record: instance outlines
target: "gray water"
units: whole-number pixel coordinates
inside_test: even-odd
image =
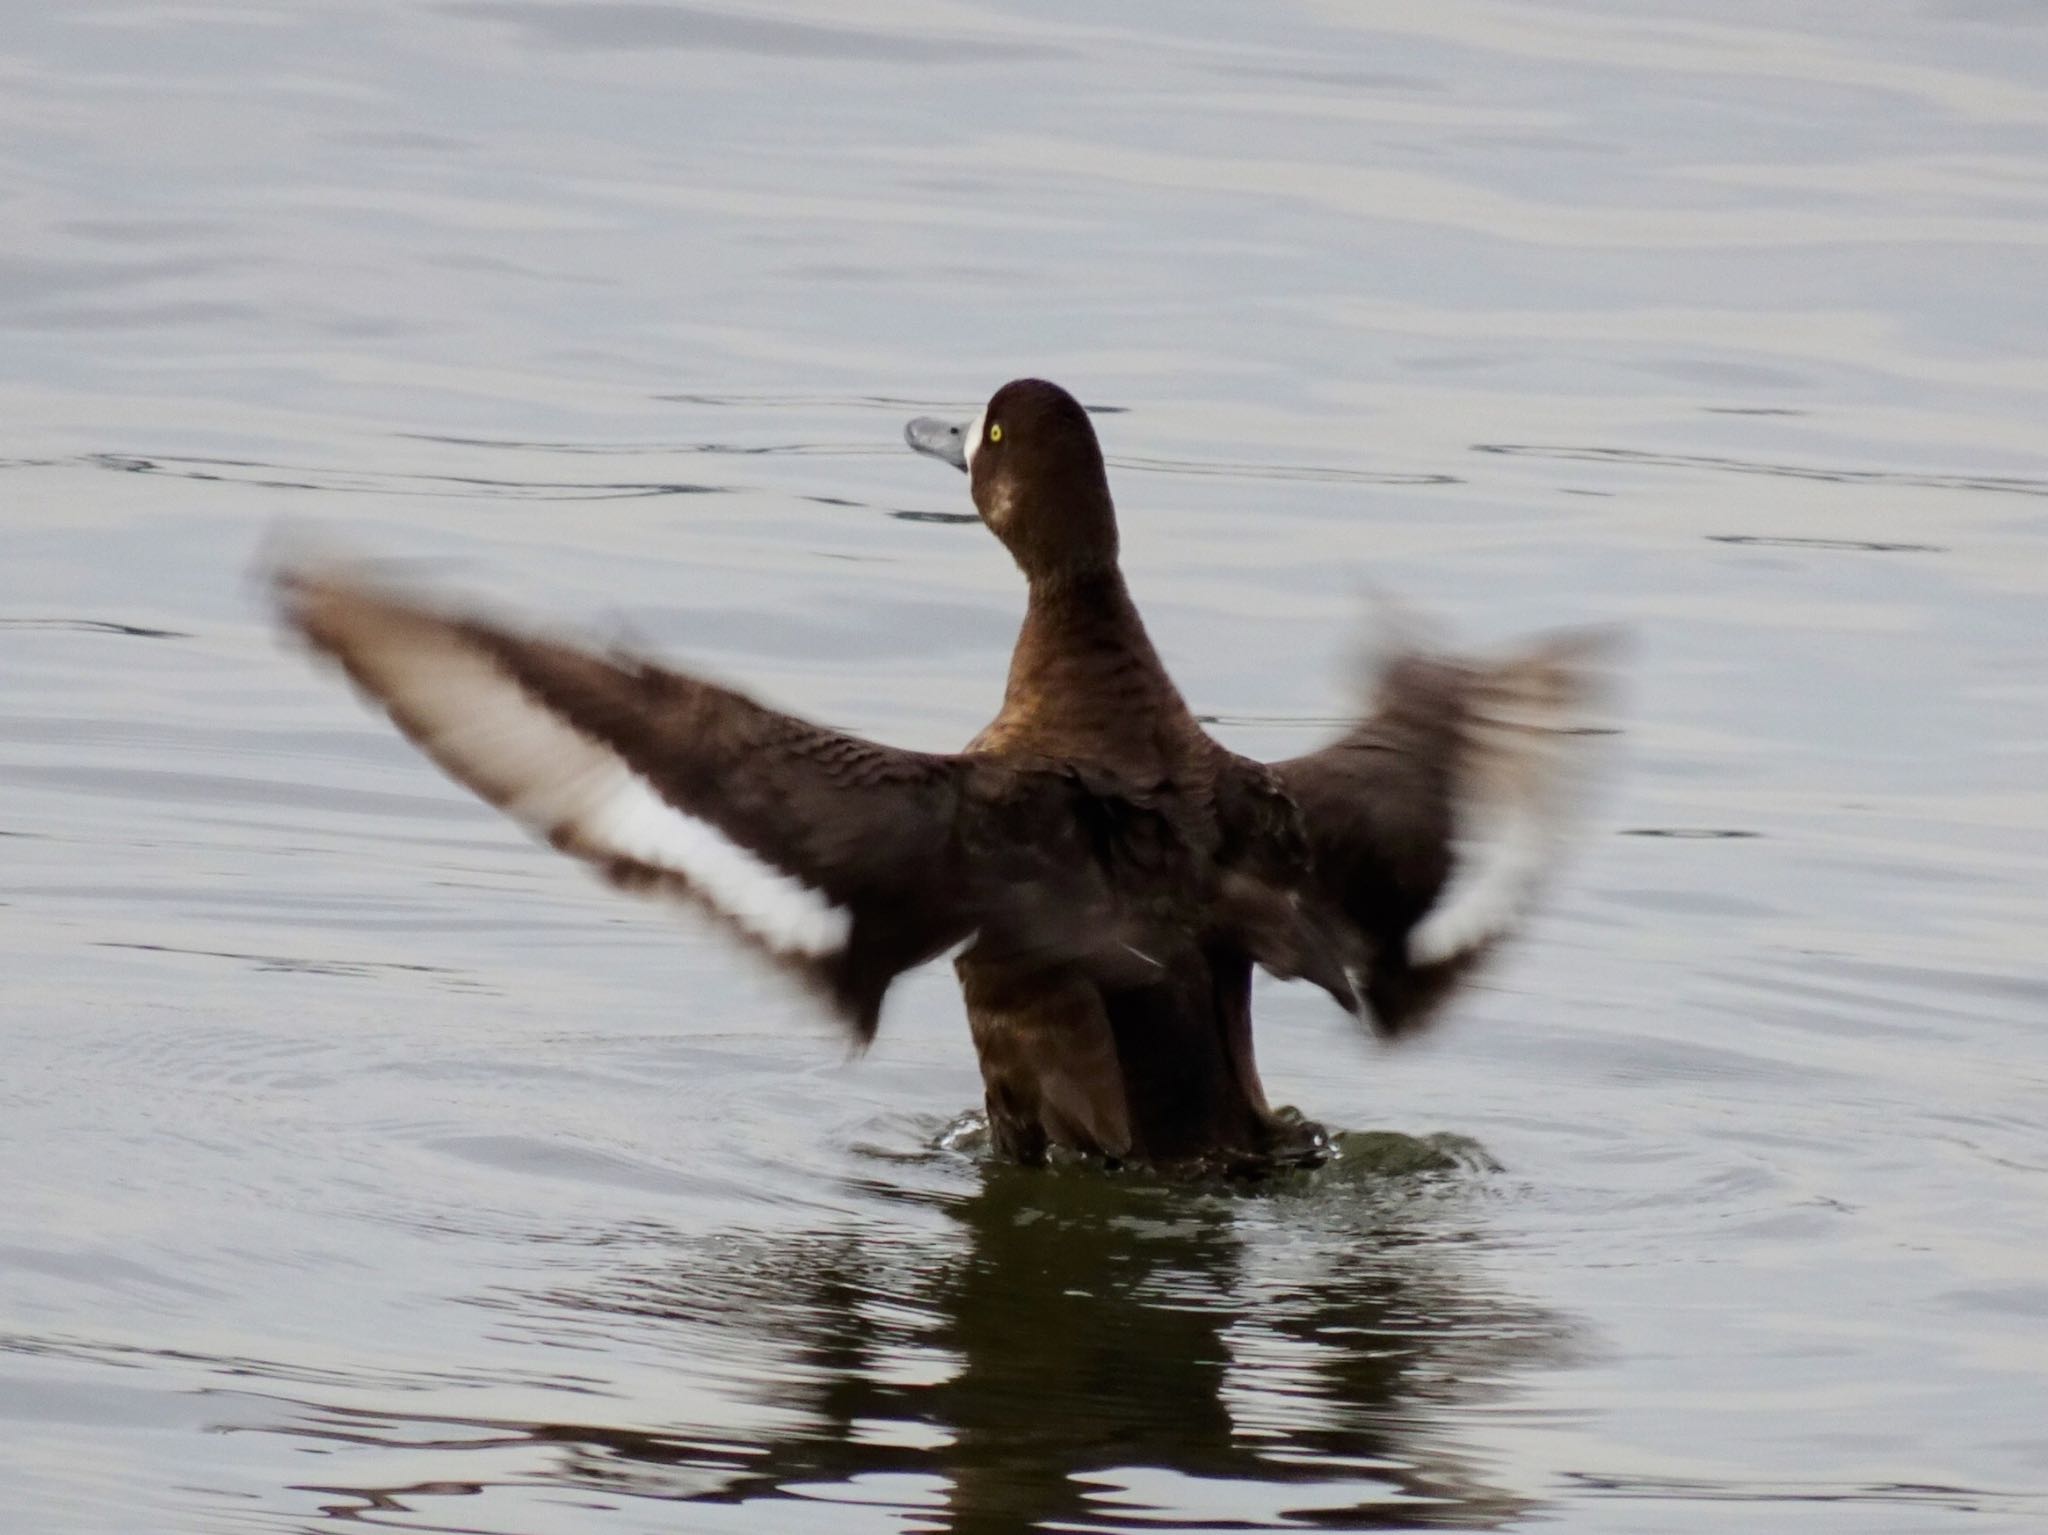
[[[2048,25],[2027,0],[1864,4],[1024,4],[1019,0],[199,4],[16,1],[0,22],[0,1409],[0,1528],[10,1531],[869,1531],[1556,1528],[1579,1532],[1984,1532],[2048,1526]],[[1184,689],[1233,747],[1278,756],[1314,742],[1347,707],[1342,665],[1369,592],[1393,593],[1475,644],[1553,623],[1621,622],[1633,635],[1623,733],[1583,849],[1527,941],[1420,1047],[1378,1049],[1306,987],[1261,989],[1262,1055],[1273,1094],[1352,1132],[1333,1167],[1255,1192],[992,1166],[962,1123],[979,1087],[950,975],[913,977],[865,1059],[714,933],[623,903],[474,804],[275,638],[247,576],[277,529],[406,560],[448,584],[680,657],[796,710],[910,746],[956,747],[993,712],[1021,591],[953,474],[900,448],[903,417],[959,409],[1026,371],[1059,378],[1100,409],[1135,590]]]

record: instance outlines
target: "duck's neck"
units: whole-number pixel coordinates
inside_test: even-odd
[[[1119,570],[1112,565],[1090,570],[1038,576],[1031,581],[1027,610],[1013,655],[1002,711],[976,745],[1083,759],[1149,783],[1175,775],[1179,762],[1200,732],[1152,645]]]

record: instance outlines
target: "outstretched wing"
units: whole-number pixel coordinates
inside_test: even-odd
[[[1373,954],[1366,991],[1377,1028],[1391,1035],[1418,1027],[1524,917],[1567,843],[1597,734],[1591,719],[1602,698],[1612,636],[1580,632],[1546,637],[1499,661],[1479,662],[1413,651],[1397,656],[1381,673],[1368,715],[1342,738],[1319,751],[1270,766],[1302,811],[1316,883],[1343,912]]]
[[[732,690],[628,656],[607,656],[449,611],[338,568],[285,571],[275,583],[284,620],[336,665],[444,770],[554,847],[586,861],[624,890],[688,900],[826,997],[863,1042],[872,1037],[884,991],[896,975],[976,933],[1016,948],[1087,948],[1115,927],[1076,812],[1085,800],[1112,817],[1118,812],[1057,771],[1008,771],[965,758],[895,750],[773,711]]]

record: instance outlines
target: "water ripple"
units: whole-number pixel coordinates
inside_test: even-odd
[[[2048,495],[2048,480],[2026,477],[1895,470],[1878,470],[1795,464],[1712,455],[1686,454],[1611,447],[1584,447],[1502,443],[1476,443],[1471,451],[1504,456],[1613,464],[1635,467],[1692,470],[1860,485],[1894,486],[2035,496]]]
[[[265,488],[386,496],[447,497],[484,497],[544,501],[606,500],[721,493],[730,487],[675,481],[601,482],[514,480],[442,473],[291,467],[257,461],[168,455],[145,456],[97,451],[76,461],[86,467],[142,475],[158,475],[205,482],[239,483]]]

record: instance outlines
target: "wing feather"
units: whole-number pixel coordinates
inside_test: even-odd
[[[883,992],[898,973],[971,937],[1046,964],[1087,961],[1118,943],[1117,895],[1083,822],[1143,815],[1055,768],[1011,767],[886,747],[766,708],[728,688],[630,656],[607,655],[443,608],[436,600],[381,584],[343,566],[284,571],[275,582],[282,617],[443,769],[539,837],[634,893],[682,899],[712,914],[748,944],[823,994],[863,1041],[873,1035]]]
[[[1373,956],[1366,990],[1377,1027],[1394,1035],[1421,1025],[1526,916],[1568,846],[1601,730],[1591,722],[1604,699],[1614,636],[1592,630],[1546,636],[1501,659],[1481,662],[1412,649],[1392,657],[1380,674],[1367,716],[1335,743],[1271,767],[1300,808],[1318,888],[1344,912]]]

